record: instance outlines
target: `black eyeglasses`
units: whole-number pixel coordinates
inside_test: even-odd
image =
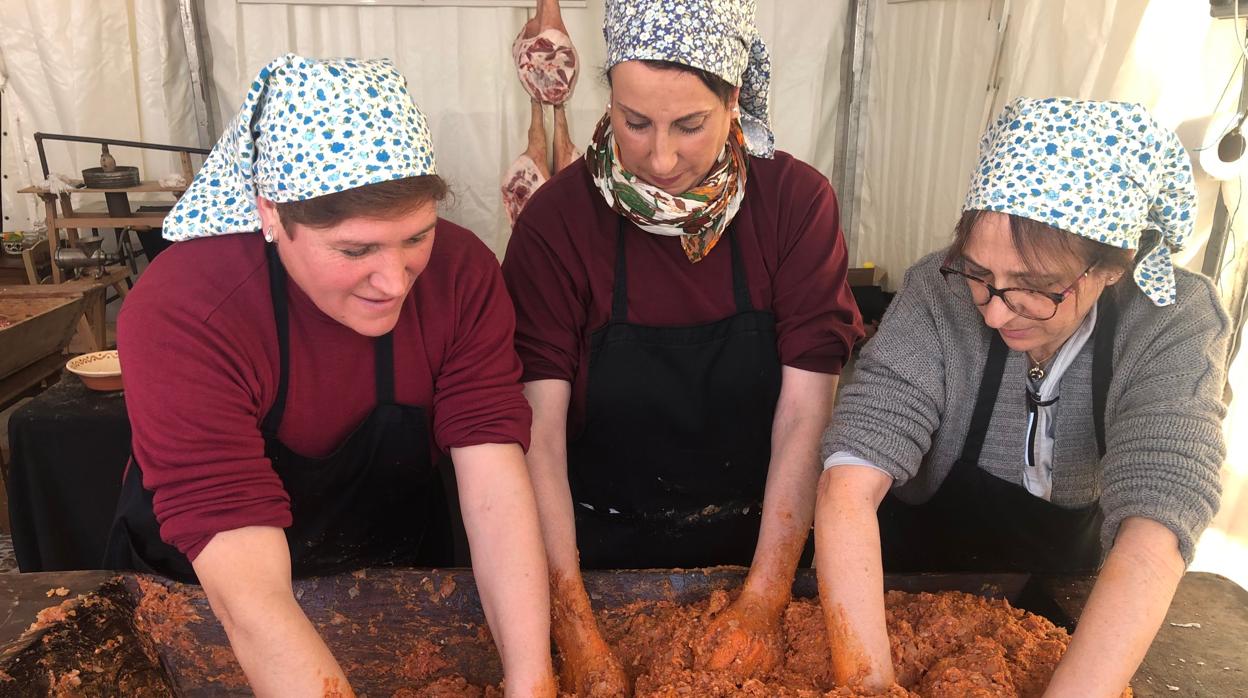
[[[1009,288],[999,289],[981,279],[954,268],[943,266],[939,270],[946,282],[955,293],[962,293],[969,289],[971,300],[978,306],[987,305],[994,296],[999,297],[1012,312],[1029,319],[1041,321],[1051,319],[1056,313],[1059,305],[1071,294],[1075,287],[1095,266],[1095,262],[1090,265],[1067,287],[1063,291],[1056,293],[1023,288]]]

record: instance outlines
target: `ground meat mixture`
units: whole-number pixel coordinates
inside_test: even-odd
[[[890,591],[886,597],[887,619],[898,682],[884,696],[938,698],[976,696],[1040,696],[1070,639],[1066,631],[1038,616],[1011,607],[1009,603],[956,592],[912,594]],[[867,695],[847,688],[833,689],[826,632],[818,604],[810,599],[791,602],[783,617],[785,656],[781,665],[769,673],[740,682],[723,673],[693,670],[693,649],[709,621],[729,604],[726,592],[715,592],[706,602],[684,606],[666,602],[636,604],[599,614],[603,633],[633,679],[635,695],[648,698],[752,696],[782,698],[849,697]]]
[[[748,665],[753,671],[706,671],[695,669],[695,658],[711,623],[729,608],[730,594],[717,590],[701,602],[683,605],[670,601],[641,601],[596,613],[601,632],[633,686],[633,695],[648,698],[718,698],[732,696],[779,698],[852,698],[869,694],[848,687],[833,688],[832,657],[823,616],[816,600],[794,600],[784,611],[780,637],[768,641],[768,662]],[[957,592],[919,593],[889,592],[886,596],[887,623],[897,681],[884,695],[891,698],[1040,697],[1070,639],[1065,631],[1043,618],[1012,607],[1006,602]],[[206,687],[232,695],[246,693],[246,683],[223,635],[201,637],[189,629],[204,620],[183,587],[138,578],[138,602],[131,607],[140,639],[123,639],[124,625],[104,623],[124,609],[94,592],[42,611],[29,633],[43,633],[43,644],[61,642],[30,667],[17,660],[4,669],[25,671],[23,680],[0,682],[0,696],[11,695],[16,683],[43,689],[23,695],[98,695],[94,685],[129,686],[126,695],[163,695],[155,683],[130,686],[115,667],[146,665],[175,667],[182,685]],[[413,608],[415,624],[399,639],[374,648],[387,615],[382,612],[352,617],[333,611],[316,623],[357,692],[405,698],[502,698],[501,686],[476,684],[460,675],[497,676],[497,669],[466,669],[461,663],[469,654],[488,664],[497,660],[484,626],[463,625],[460,639],[435,641],[436,630]],[[451,585],[430,579],[420,584],[418,593],[441,600],[455,591]],[[347,695],[348,686],[326,684],[324,696]],[[561,698],[596,698],[563,693]]]

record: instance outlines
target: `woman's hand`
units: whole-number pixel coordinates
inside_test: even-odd
[[[815,518],[816,534],[816,558],[821,604],[828,634],[834,679],[839,686],[859,686],[878,691],[883,690],[894,682],[894,671],[886,625],[880,540],[876,510],[892,483],[892,477],[869,466],[842,465],[827,469],[820,478]]]
[[[695,667],[706,670],[726,671],[735,677],[744,679],[764,675],[780,665],[784,657],[784,640],[780,621],[788,597],[778,603],[773,599],[768,599],[744,589],[740,596],[710,623],[706,632],[694,647]]]
[[[558,692],[557,685],[552,672],[528,681],[520,681],[512,680],[504,682],[504,698],[557,698]]]
[[[550,650],[549,594],[546,583],[547,570],[538,521],[536,504],[523,453],[518,444],[485,444],[450,449],[457,477],[462,512],[473,561],[473,568],[486,618],[502,661],[507,696],[547,695],[553,677]]]
[[[630,695],[628,677],[600,633],[582,580],[578,573],[568,577],[556,572],[551,575],[552,605],[552,629],[562,661],[560,679],[565,691],[574,692],[581,698],[613,698]]]
[[[192,562],[212,609],[225,630],[237,659],[256,696],[319,695],[348,698],[354,695],[343,672],[326,645],[295,599],[292,588],[289,550],[284,530],[274,527],[252,526],[217,533]]]
[[[565,690],[576,693],[580,698],[616,698],[630,694],[629,682],[621,664],[594,626],[581,631],[575,639],[560,646],[562,660],[560,680]]]
[[[1076,631],[1044,694],[1046,698],[1071,696],[1107,698],[1120,695],[1139,666],[1165,616],[1184,571],[1184,564],[1175,534],[1158,522],[1143,517],[1128,517],[1121,523],[1117,536],[1079,620]]]
[[[838,376],[782,366],[782,385],[772,425],[772,447],[767,475],[759,535],[749,575],[737,600],[713,621],[703,639],[694,647],[698,667],[714,670],[727,670],[744,679],[775,669],[783,659],[784,649],[780,620],[790,598],[795,571],[810,532],[814,506],[815,485],[819,471],[819,439],[830,418]]]

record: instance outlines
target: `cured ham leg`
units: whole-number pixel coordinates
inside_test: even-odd
[[[579,74],[579,57],[568,35],[561,17],[557,0],[538,0],[536,16],[526,23],[520,34],[513,43],[512,52],[520,81],[533,99],[548,104],[562,104],[570,98]]]
[[[502,180],[501,188],[504,204],[510,220],[513,224],[530,197],[551,176],[547,161],[547,145],[542,104],[535,100],[531,104],[531,121],[528,133],[528,148],[509,167]]]
[[[554,110],[554,141],[553,145],[554,163],[554,172],[559,172],[580,157],[581,153],[576,147],[571,139],[567,121],[567,115],[564,105],[555,105]]]

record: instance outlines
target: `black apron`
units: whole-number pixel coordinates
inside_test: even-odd
[[[427,528],[445,512],[445,502],[430,455],[425,409],[395,403],[392,334],[375,339],[375,383],[378,404],[333,454],[323,457],[305,457],[285,446],[277,436],[285,408],[289,367],[289,335],[285,271],[271,245],[268,249],[270,285],[280,353],[280,378],[275,402],[261,424],[266,454],[290,498],[292,525],[286,529],[294,577],[326,575],[364,567],[423,564],[444,541],[425,541]],[[183,582],[197,583],[191,564],[183,554],[161,540],[153,509],[153,493],[142,486],[139,464],[132,462],[126,473],[106,556],[105,567],[160,574]]]
[[[725,232],[732,257],[732,290],[737,313],[721,320],[701,325],[663,327],[629,324],[625,245],[626,225],[619,217],[612,311],[608,324],[591,334],[584,431],[568,440],[568,470],[581,563],[584,568],[688,567],[750,563],[757,540],[765,482],[770,460],[772,422],[782,380],[773,314],[753,308],[734,226]]]
[[[978,461],[998,394],[1008,350],[999,333],[993,332],[984,372],[963,451],[932,499],[918,505],[905,504],[890,492],[877,510],[885,573],[970,572],[1088,573],[1100,569],[1102,550],[1099,539],[1103,517],[1098,500],[1079,508],[1064,508],[1033,495],[1020,484],[1006,481],[978,468]],[[1093,340],[1093,411],[1099,455],[1105,454],[1104,419],[1105,401],[1112,375],[1112,351],[1117,322],[1116,308],[1108,289],[1098,304],[1098,317]]]

